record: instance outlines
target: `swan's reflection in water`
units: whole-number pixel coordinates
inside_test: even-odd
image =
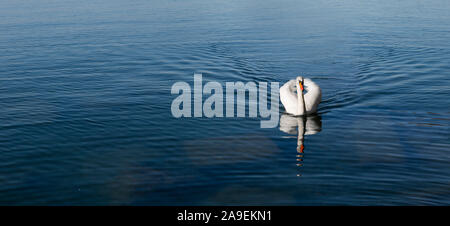
[[[303,165],[303,161],[304,153],[305,149],[304,140],[305,135],[312,135],[320,132],[322,127],[321,118],[319,115],[301,116],[294,116],[287,114],[282,114],[280,121],[280,130],[286,133],[294,135],[298,133],[297,140],[297,153],[296,158],[297,162],[297,166],[302,167]],[[301,174],[297,174],[297,176],[301,176]]]

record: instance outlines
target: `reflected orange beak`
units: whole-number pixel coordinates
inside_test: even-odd
[[[299,81],[299,85],[302,92],[304,89],[303,85],[301,81]]]

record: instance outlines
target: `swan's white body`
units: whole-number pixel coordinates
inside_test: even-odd
[[[295,80],[291,80],[283,85],[280,89],[280,99],[282,103],[285,108],[287,113],[294,115],[308,115],[316,112],[318,106],[321,101],[321,97],[322,95],[320,87],[310,79],[299,76]],[[302,86],[306,92],[307,93],[303,93]]]

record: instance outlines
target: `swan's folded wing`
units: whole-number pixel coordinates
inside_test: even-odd
[[[295,115],[297,112],[297,96],[295,92],[293,92],[291,87],[294,86],[295,88],[295,80],[290,80],[290,81],[284,84],[280,89],[280,99],[284,107],[288,113],[293,114]]]
[[[306,110],[308,114],[315,113],[321,101],[321,96],[322,96],[320,87],[310,79],[305,79],[304,82],[305,84],[306,94],[304,94],[305,106]]]

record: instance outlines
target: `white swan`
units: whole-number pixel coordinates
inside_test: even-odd
[[[316,112],[318,106],[321,101],[321,97],[322,95],[320,87],[310,79],[299,76],[295,80],[291,80],[283,85],[280,89],[280,98],[281,102],[285,108],[287,113],[294,115],[308,115]],[[303,92],[306,90],[306,93]]]

